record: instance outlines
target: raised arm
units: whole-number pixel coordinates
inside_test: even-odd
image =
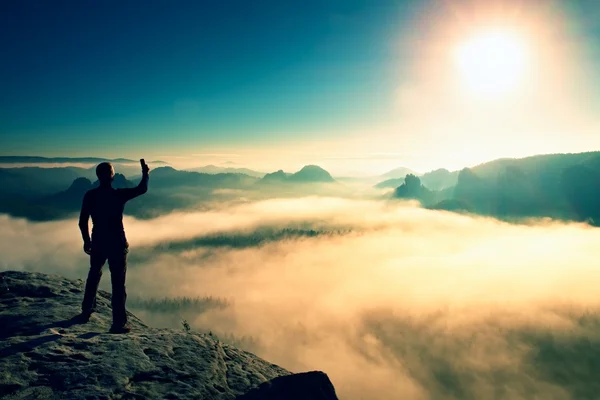
[[[146,164],[143,159],[140,162],[142,166],[142,177],[140,183],[136,187],[132,188],[120,189],[119,191],[123,197],[123,201],[126,202],[147,192],[148,188],[149,174],[149,168]]]
[[[90,196],[87,192],[83,199],[80,213],[79,222],[79,226],[84,244],[84,251],[89,255],[91,251],[91,241],[89,229],[90,207]]]

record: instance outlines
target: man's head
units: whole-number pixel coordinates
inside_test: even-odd
[[[115,174],[113,166],[108,162],[104,162],[99,164],[96,168],[96,174],[101,184],[106,184],[111,183],[113,179]]]

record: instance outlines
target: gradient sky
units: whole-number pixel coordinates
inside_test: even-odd
[[[591,88],[598,87],[597,50],[600,46],[600,2],[589,1],[549,1],[398,1],[384,0],[222,1],[22,1],[0,2],[0,151],[1,155],[85,156],[165,158],[199,163],[231,161],[267,168],[290,161],[345,165],[344,170],[373,169],[404,165],[419,169],[481,161],[481,157],[524,155],[544,152],[598,150],[600,133],[592,134],[593,117],[599,110]],[[425,75],[429,63],[447,69],[422,50],[446,45],[441,25],[474,24],[481,15],[506,15],[517,12],[524,16],[518,21],[527,21],[527,13],[548,15],[547,24],[555,27],[557,64],[568,51],[576,68],[562,68],[561,87],[552,88],[563,103],[550,105],[565,109],[567,102],[582,115],[565,114],[560,121],[575,131],[553,133],[553,140],[541,140],[542,126],[534,124],[536,133],[511,155],[515,142],[498,150],[499,132],[480,142],[467,154],[457,153],[461,141],[473,146],[474,129],[482,136],[481,124],[463,120],[453,122],[444,115],[444,97],[431,88],[441,74]],[[586,110],[574,103],[585,98]],[[414,107],[425,102],[428,109]],[[494,125],[491,116],[484,123]]]

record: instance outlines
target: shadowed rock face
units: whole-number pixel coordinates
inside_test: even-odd
[[[317,400],[337,400],[335,390],[327,375],[322,372],[316,371],[278,377],[268,382],[262,384],[257,388],[253,389],[244,395],[237,397],[236,400],[302,400],[306,399]]]
[[[110,294],[99,290],[97,312],[87,324],[78,324],[74,318],[79,312],[84,287],[82,280],[72,281],[59,276],[34,273],[7,271],[0,274],[0,397],[8,396],[15,399],[33,398],[106,399],[111,398],[138,399],[234,399],[272,379],[271,385],[282,393],[296,392],[307,395],[303,397],[285,397],[296,399],[335,399],[335,397],[307,397],[311,393],[320,393],[322,387],[332,386],[324,374],[308,380],[300,373],[299,380],[279,381],[274,378],[294,375],[249,353],[221,343],[213,336],[172,330],[150,328],[132,314],[128,315],[134,331],[126,335],[114,335],[107,333],[111,323]],[[267,399],[283,397],[250,397],[250,399]],[[314,385],[306,391],[305,384]],[[298,382],[304,388],[298,392]]]

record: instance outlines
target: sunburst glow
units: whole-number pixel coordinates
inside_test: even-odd
[[[454,60],[462,79],[469,90],[478,95],[499,95],[514,90],[522,81],[527,67],[528,53],[524,39],[513,33],[500,30],[496,30],[479,34],[465,41],[456,48],[454,55]]]

